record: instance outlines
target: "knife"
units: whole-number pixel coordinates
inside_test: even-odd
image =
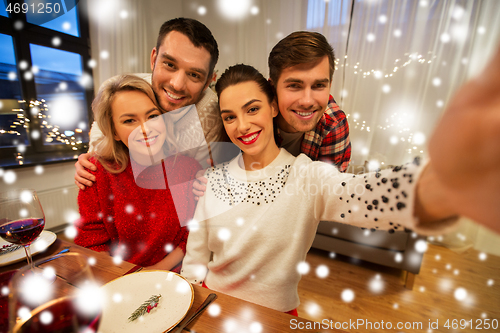
[[[126,275],[136,272],[137,272],[143,269],[145,267],[143,267],[139,265],[135,265],[134,267],[125,273],[124,272],[123,276]]]
[[[213,293],[211,293],[193,314],[185,321],[178,327],[179,328],[172,333],[181,333],[185,326],[186,326],[192,322],[197,316],[203,312],[206,308],[210,304],[215,300],[217,299],[217,295]]]

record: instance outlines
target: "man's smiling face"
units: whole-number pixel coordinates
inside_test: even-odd
[[[302,64],[290,67],[284,69],[275,85],[279,110],[278,121],[278,125],[281,130],[291,133],[298,132],[306,132],[314,129],[324,112],[328,103],[331,84],[330,78],[329,61],[327,56],[316,62]]]
[[[158,50],[154,48],[151,54],[152,86],[159,104],[166,111],[171,111],[189,105],[197,103],[200,99],[203,91],[209,84],[208,76],[211,57],[209,52],[204,47],[195,47],[188,37],[177,31],[172,31],[167,34]]]

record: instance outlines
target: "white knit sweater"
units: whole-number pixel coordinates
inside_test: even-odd
[[[301,275],[297,269],[298,265],[304,261],[312,243],[320,220],[333,220],[367,228],[392,230],[413,229],[418,232],[442,231],[454,223],[449,221],[436,224],[427,229],[418,227],[413,215],[414,189],[421,168],[413,164],[377,173],[358,175],[341,173],[333,166],[320,162],[314,162],[304,154],[294,157],[283,149],[272,163],[262,170],[247,172],[242,168],[241,155],[232,160],[207,171],[208,184],[206,194],[199,200],[193,221],[189,224],[190,232],[181,274],[193,283],[200,284],[204,281],[209,288],[280,311],[290,311],[299,305],[297,289]]]

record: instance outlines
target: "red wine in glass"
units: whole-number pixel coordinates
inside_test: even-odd
[[[100,317],[100,313],[86,314],[79,312],[74,303],[74,299],[67,297],[63,297],[43,305],[33,310],[30,318],[22,322],[17,323],[12,332],[15,333],[39,333],[43,332],[66,333],[97,332]]]
[[[0,193],[0,237],[14,244],[19,244],[24,246],[27,260],[29,265],[33,268],[33,263],[29,246],[40,234],[44,228],[45,218],[37,193],[31,189],[18,189]]]
[[[5,223],[5,224],[0,226],[0,237],[11,243],[22,245],[29,244],[37,238],[43,230],[45,222],[43,218],[25,218],[27,219],[22,219]]]

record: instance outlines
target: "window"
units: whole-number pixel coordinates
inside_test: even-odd
[[[308,0],[307,19],[307,23],[306,25],[307,29],[311,29],[320,28],[324,26],[325,12],[326,2],[323,0]]]
[[[325,13],[327,10],[327,19],[328,25],[332,27],[346,24],[348,21],[348,15],[350,15],[351,5],[353,0],[339,0],[335,1],[315,0],[308,0],[307,19],[307,23],[306,25],[307,29],[314,29],[323,28],[325,19]]]
[[[3,16],[8,17],[8,12],[7,14],[6,8],[3,2],[0,2],[0,16]]]
[[[29,145],[29,140],[27,134],[27,124],[25,124],[24,111],[21,110],[21,106],[19,102],[22,99],[21,86],[16,73],[17,63],[15,55],[13,39],[10,35],[0,34],[0,126],[0,149],[5,147],[14,148],[18,145]]]
[[[348,21],[348,15],[350,15],[351,7],[351,2],[348,0],[343,0],[341,1],[330,2],[329,5],[328,22],[329,26],[337,26],[346,24]]]
[[[38,8],[38,11],[35,13],[29,9],[26,14],[27,22],[39,25],[39,26],[79,37],[78,12],[78,8],[76,5],[75,1],[68,1],[68,0],[60,2],[52,0],[49,6],[44,8],[47,11],[47,7],[51,9],[51,17],[47,14],[41,15],[38,12],[43,7],[37,2],[46,2],[44,1],[36,1],[31,0],[27,1],[24,1],[29,8]]]
[[[93,94],[91,70],[88,65],[90,58],[90,49],[88,43],[88,22],[84,14],[87,10],[85,1],[4,0],[0,2],[0,167],[45,163],[76,158],[78,154],[88,149],[88,126],[91,114],[90,105]]]

